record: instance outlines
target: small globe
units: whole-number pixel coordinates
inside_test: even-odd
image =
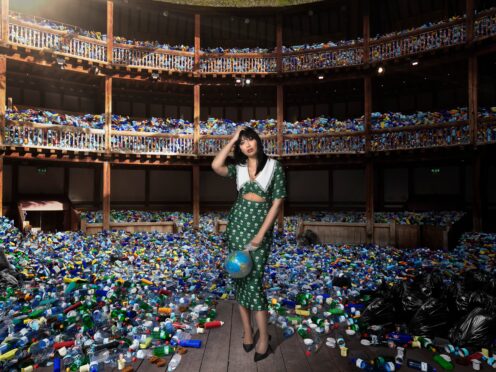
[[[230,276],[237,279],[245,277],[250,273],[253,265],[251,257],[249,252],[243,251],[234,251],[229,253],[224,263],[224,267]]]

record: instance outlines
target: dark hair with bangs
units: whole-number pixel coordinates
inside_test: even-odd
[[[263,144],[261,139],[254,129],[250,127],[246,127],[240,132],[238,140],[235,142],[234,151],[234,164],[246,164],[247,156],[243,154],[240,148],[240,144],[242,139],[247,139],[251,140],[255,139],[257,143],[257,165],[256,176],[263,169],[266,163],[268,158],[266,154],[264,153]]]

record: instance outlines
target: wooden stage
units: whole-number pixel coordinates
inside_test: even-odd
[[[217,307],[218,314],[217,319],[226,322],[221,328],[211,330],[201,335],[195,335],[194,339],[202,339],[202,347],[198,349],[190,348],[182,357],[181,363],[175,371],[180,372],[264,372],[324,372],[359,371],[358,368],[349,364],[348,359],[340,356],[339,349],[332,349],[326,346],[325,341],[317,352],[308,357],[305,353],[305,347],[300,336],[296,334],[287,340],[283,338],[281,329],[269,324],[269,332],[272,336],[271,345],[275,352],[256,364],[253,360],[255,349],[247,354],[242,347],[242,329],[240,317],[237,305],[234,301],[220,301]],[[395,356],[394,350],[384,347],[365,347],[360,344],[358,337],[354,336],[354,340],[347,339],[347,347],[349,347],[349,356],[372,358],[380,355]],[[416,371],[406,366],[406,360],[409,358],[430,363],[440,371],[440,367],[432,361],[433,354],[423,350],[409,348],[406,352],[405,362],[400,371]],[[133,365],[134,371],[147,372],[167,371],[167,365],[163,367],[158,367],[147,360],[140,360]],[[455,365],[454,371],[471,371],[472,367],[463,367],[459,365]],[[118,372],[117,367],[105,369],[105,371]],[[52,371],[51,367],[36,370],[45,372]],[[256,330],[256,323],[252,322],[255,330]],[[168,361],[172,357],[164,358]]]

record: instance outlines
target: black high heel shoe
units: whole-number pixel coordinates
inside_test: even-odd
[[[254,342],[250,344],[247,344],[243,343],[243,348],[247,353],[251,351],[255,346],[255,342]],[[253,335],[253,328],[251,328],[251,332]],[[244,334],[243,337],[244,339]]]
[[[271,339],[271,335],[269,335],[268,340],[269,341],[267,349],[265,353],[261,354],[255,351],[254,360],[256,362],[260,361],[266,358],[269,354],[274,352],[270,344]]]

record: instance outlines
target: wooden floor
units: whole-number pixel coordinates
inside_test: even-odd
[[[262,361],[255,363],[253,359],[255,351],[246,354],[242,347],[242,329],[240,315],[236,303],[232,301],[220,301],[217,307],[217,319],[226,322],[221,328],[213,329],[201,335],[195,335],[194,339],[202,339],[202,347],[198,349],[190,348],[182,357],[181,363],[175,371],[180,372],[193,372],[197,371],[206,372],[274,372],[347,371],[360,371],[357,367],[350,365],[347,358],[341,357],[338,349],[332,349],[323,344],[317,352],[307,357],[302,339],[297,335],[284,339],[280,328],[270,325],[269,332],[272,337],[271,343],[274,353]],[[360,357],[370,359],[380,355],[394,356],[394,350],[383,347],[365,347],[360,344],[358,336],[353,339],[347,339],[347,345],[349,349],[349,356]],[[441,370],[432,360],[432,354],[422,350],[407,350],[405,363],[408,358],[427,362]],[[167,371],[167,365],[160,368],[146,360],[140,360],[133,365],[134,371],[146,372]],[[468,371],[473,369],[456,365],[454,371]],[[404,371],[414,371],[405,365],[400,369]],[[106,371],[118,372],[117,368],[107,368]],[[42,368],[39,372],[52,371],[51,368]],[[253,322],[254,330],[257,324]]]

